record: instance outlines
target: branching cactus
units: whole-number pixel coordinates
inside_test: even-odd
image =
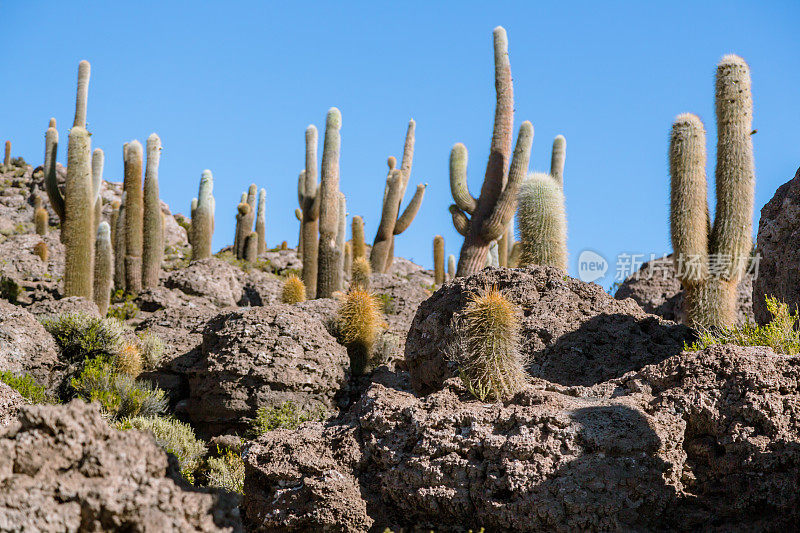
[[[164,251],[163,236],[164,227],[160,202],[158,172],[162,147],[160,138],[154,133],[147,138],[147,156],[144,183],[143,223],[142,288],[147,289],[158,285]]]
[[[36,233],[41,236],[45,236],[47,234],[49,226],[49,216],[46,210],[43,206],[41,197],[37,194],[34,197],[34,224]]]
[[[444,240],[442,236],[438,235],[434,237],[433,244],[433,255],[434,269],[435,285],[441,286],[445,281],[444,249]]]
[[[213,194],[213,177],[210,170],[204,170],[200,182],[197,207],[192,222],[192,244],[193,248],[192,255],[193,260],[198,260],[211,257],[211,252],[212,240],[214,229],[214,208],[215,204]]]
[[[319,237],[318,233],[320,206],[320,197],[317,180],[317,152],[318,134],[315,126],[309,125],[305,132],[306,154],[305,169],[300,174],[298,180],[298,198],[302,212],[301,232],[302,236],[302,279],[305,285],[307,298],[312,299],[316,297],[317,289]]]
[[[393,156],[388,159],[389,173],[385,187],[381,218],[374,242],[370,257],[370,261],[373,271],[385,273],[390,270],[394,255],[394,237],[404,232],[414,220],[421,206],[427,184],[419,184],[414,195],[403,213],[398,217],[400,209],[409,181],[413,161],[415,137],[415,122],[412,118],[409,122],[405,141],[403,156],[400,169],[396,169],[396,160]]]
[[[125,283],[126,291],[132,294],[138,294],[142,289],[143,213],[143,197],[142,178],[143,152],[141,144],[136,140],[129,142],[125,150],[124,179],[124,189],[126,193],[125,248]]]
[[[300,303],[306,300],[306,291],[305,286],[300,278],[294,275],[287,277],[282,288],[281,297],[281,302],[288,304]]]
[[[258,235],[258,242],[257,251],[259,255],[265,253],[267,250],[266,237],[266,215],[265,211],[266,207],[266,190],[263,188],[259,191],[255,230]]]
[[[370,286],[370,278],[372,271],[369,261],[364,256],[354,259],[351,270],[351,278],[350,287],[351,289],[356,288],[364,290],[368,290]]]
[[[319,193],[320,198],[319,211],[319,234],[318,257],[317,298],[331,298],[334,292],[341,290],[341,272],[340,257],[343,252],[338,246],[337,237],[339,230],[339,209],[340,205],[339,176],[339,170],[341,114],[336,107],[329,109],[327,117],[322,160],[321,179]]]
[[[684,305],[688,324],[697,328],[720,328],[735,325],[737,287],[747,267],[751,251],[755,177],[752,141],[752,100],[749,67],[743,59],[735,55],[725,55],[718,65],[716,75],[717,160],[715,173],[716,191],[716,212],[711,226],[707,200],[705,131],[702,123],[696,115],[685,113],[676,118],[671,131],[669,156],[671,183],[670,226],[676,272],[685,290]]]
[[[351,223],[352,229],[352,245],[353,259],[361,257],[366,257],[366,249],[364,229],[364,223],[361,216],[354,216]]]
[[[122,197],[116,224],[116,228],[114,232],[114,239],[113,243],[114,249],[114,285],[117,290],[125,290],[125,255],[126,237],[125,233],[126,221],[126,202],[127,194],[123,191]]]
[[[100,311],[100,316],[106,316],[110,302],[114,271],[110,226],[107,222],[104,221],[99,224],[95,244],[94,287],[93,291],[94,301],[97,305]]]
[[[534,128],[527,120],[520,127],[514,154],[509,167],[513,130],[513,91],[506,33],[502,27],[497,27],[494,32],[496,104],[494,127],[486,173],[479,198],[475,199],[470,193],[467,186],[467,149],[461,142],[452,147],[450,161],[450,182],[452,195],[455,202],[450,209],[456,229],[465,237],[460,254],[457,272],[458,277],[474,274],[485,266],[490,244],[498,239],[505,233],[516,208],[516,198],[519,186],[527,173]]]
[[[94,231],[96,235],[102,216],[102,198],[100,194],[102,185],[104,165],[104,153],[102,149],[96,147],[92,154],[92,173],[93,189],[95,197],[94,210]]]
[[[517,224],[519,229],[521,248],[517,266],[535,265],[552,266],[567,271],[566,219],[563,191],[559,183],[550,175],[543,173],[532,173],[522,184],[518,198]]]

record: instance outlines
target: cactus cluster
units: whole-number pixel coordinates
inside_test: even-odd
[[[393,261],[394,253],[394,237],[404,232],[413,221],[421,206],[427,184],[419,184],[413,197],[403,213],[398,216],[400,209],[409,181],[413,161],[415,137],[415,121],[411,119],[408,125],[400,169],[396,169],[396,160],[393,156],[388,158],[389,171],[385,187],[380,221],[370,256],[371,267],[374,272],[385,273],[389,272]]]
[[[498,26],[494,31],[496,104],[494,127],[486,172],[480,195],[477,199],[470,193],[467,184],[467,148],[459,142],[452,149],[450,159],[450,183],[454,204],[449,207],[455,228],[464,238],[458,264],[457,276],[465,276],[475,273],[485,266],[491,244],[507,234],[516,206],[518,188],[527,173],[534,128],[529,122],[523,122],[519,130],[515,149],[509,166],[509,158],[511,154],[513,119],[513,88],[511,76],[506,31]],[[509,239],[503,240],[507,248]]]
[[[731,327],[736,321],[736,288],[748,264],[751,251],[755,178],[752,139],[752,99],[749,66],[740,56],[726,55],[717,66],[716,79],[717,160],[715,173],[716,195],[716,209],[712,226],[707,198],[705,129],[697,115],[686,113],[677,116],[672,127],[669,146],[669,161],[671,181],[670,226],[676,271],[685,291],[684,306],[688,324],[701,329]]]

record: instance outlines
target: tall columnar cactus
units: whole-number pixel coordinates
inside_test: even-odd
[[[342,290],[344,287],[346,255],[345,245],[347,228],[346,217],[347,217],[346,206],[346,198],[343,192],[339,192],[338,223],[336,241],[336,245],[338,257],[338,267],[336,272],[337,278],[337,290]]]
[[[433,255],[434,269],[435,285],[442,285],[445,281],[444,249],[444,238],[440,235],[435,235],[433,242]]]
[[[141,144],[136,140],[129,142],[125,153],[124,176],[124,187],[126,194],[125,263],[125,281],[126,291],[135,294],[142,290],[143,216],[143,199],[142,178],[143,152]]]
[[[715,176],[716,190],[716,210],[712,227],[706,198],[705,149],[705,133],[703,124],[697,116],[688,113],[679,115],[673,125],[670,140],[671,205],[670,210],[671,236],[677,273],[685,290],[684,304],[688,325],[699,328],[729,327],[735,323],[737,286],[747,268],[752,244],[752,225],[755,181],[752,142],[752,99],[749,66],[740,56],[727,55],[718,64],[716,78],[717,157]]]
[[[497,27],[494,32],[496,105],[494,127],[486,173],[479,198],[475,199],[468,190],[466,177],[467,161],[467,149],[461,142],[452,147],[450,161],[450,185],[455,204],[450,207],[456,229],[465,237],[460,254],[457,275],[465,276],[475,273],[484,267],[490,244],[505,233],[516,208],[516,197],[519,185],[527,173],[534,128],[527,120],[521,125],[510,166],[509,157],[511,152],[513,120],[513,88],[507,49],[508,45],[506,33],[502,27]]]
[[[390,270],[394,255],[394,237],[405,231],[413,221],[421,206],[427,184],[419,184],[413,197],[403,213],[398,217],[400,206],[404,198],[410,177],[413,160],[415,136],[415,122],[412,118],[409,122],[404,147],[403,158],[399,169],[395,169],[396,160],[393,156],[388,159],[389,173],[385,187],[381,219],[370,255],[370,261],[373,271],[384,273]]]
[[[95,197],[92,180],[90,134],[82,126],[75,126],[70,130],[68,146],[68,165],[64,198],[65,216],[62,227],[65,249],[64,296],[81,296],[91,299],[93,290],[94,243],[95,239],[94,228],[94,211]]]
[[[51,205],[58,216],[62,224],[65,218],[64,207],[64,199],[58,184],[56,168],[57,150],[59,138],[55,118],[51,118],[46,133],[44,164],[45,188]],[[64,235],[62,231],[61,239],[63,243]]]
[[[354,216],[351,223],[352,229],[352,247],[353,259],[360,257],[366,257],[366,248],[364,232],[364,223],[361,216]]]
[[[211,248],[214,229],[214,210],[215,204],[213,194],[213,177],[210,170],[204,170],[200,181],[197,207],[191,222],[192,236],[192,260],[198,260],[211,257]]]
[[[453,280],[456,275],[456,263],[455,256],[451,253],[448,257],[448,279]]]
[[[266,191],[263,187],[259,192],[257,209],[255,230],[258,235],[258,245],[257,250],[259,255],[267,251],[266,236],[266,215],[265,211],[266,207]]]
[[[34,198],[34,223],[36,234],[43,236],[47,234],[49,225],[49,216],[46,210],[43,206],[41,198],[37,193]]]
[[[95,196],[94,209],[94,231],[96,235],[102,216],[102,198],[100,194],[103,177],[104,163],[104,153],[102,149],[96,147],[92,154],[92,175],[93,191]]]
[[[234,254],[237,259],[243,259],[244,253],[245,240],[249,232],[247,227],[245,221],[250,211],[250,207],[246,200],[241,202],[237,205],[236,224],[236,233],[234,241]]]
[[[10,163],[11,149],[11,141],[6,139],[5,144],[4,166],[8,167]]]
[[[248,208],[245,210],[239,209],[240,221],[240,232],[238,234],[236,255],[238,259],[244,259],[246,242],[244,241],[253,230],[256,211],[256,206],[257,188],[255,184],[251,184],[244,200]]]
[[[319,237],[318,230],[320,207],[320,197],[317,180],[317,152],[318,134],[315,126],[309,125],[305,133],[306,152],[305,157],[305,169],[300,173],[298,181],[298,198],[302,212],[302,222],[301,226],[302,238],[302,279],[305,285],[307,297],[311,299],[316,297],[317,289]]]
[[[110,224],[110,238],[115,251],[116,249],[116,229],[119,217],[119,213],[121,204],[119,201],[113,201],[111,205],[111,212],[109,224]]]
[[[334,292],[341,290],[341,266],[340,257],[343,252],[338,246],[337,237],[339,226],[339,214],[340,200],[339,182],[340,130],[342,121],[340,111],[334,107],[328,110],[323,150],[320,187],[318,267],[317,278],[317,298],[327,298],[332,297]]]
[[[563,135],[559,135],[554,138],[552,149],[550,174],[555,182],[563,189],[563,177],[566,153],[566,140]]]
[[[121,202],[115,226],[113,243],[114,249],[114,285],[117,290],[125,290],[125,260],[126,238],[125,230],[126,224],[126,203],[127,193],[123,191]]]
[[[105,316],[108,310],[112,288],[114,270],[110,226],[107,222],[104,221],[99,224],[95,244],[95,254],[94,287],[93,291],[94,301],[97,305],[100,311],[100,316]]]
[[[517,224],[519,228],[521,248],[518,266],[523,266],[531,264],[556,267],[566,271],[567,267],[566,222],[563,191],[559,183],[550,175],[543,173],[532,173],[522,184],[518,198]]]
[[[161,149],[161,141],[157,134],[153,133],[147,138],[147,155],[143,194],[144,198],[143,209],[143,222],[142,289],[152,288],[158,284],[164,252],[163,233],[163,222],[159,192],[158,170],[160,161]]]
[[[251,231],[250,234],[245,237],[244,242],[244,247],[243,260],[246,262],[251,264],[256,262],[258,254],[258,237],[257,233]]]

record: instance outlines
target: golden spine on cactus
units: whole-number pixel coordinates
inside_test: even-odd
[[[77,126],[70,130],[68,146],[68,160],[67,175],[64,198],[65,202],[65,219],[61,229],[64,234],[65,252],[64,291],[65,296],[81,296],[91,299],[93,290],[94,242],[94,206],[95,200],[91,171],[91,143],[89,134],[83,127]]]
[[[125,274],[126,290],[134,295],[142,290],[143,216],[143,200],[142,177],[143,155],[142,145],[136,140],[132,140],[127,146],[124,170],[124,188],[126,193],[125,262]]]
[[[360,257],[366,257],[366,248],[364,232],[364,223],[361,216],[354,216],[351,223],[352,229],[352,249],[353,259]]]
[[[351,271],[351,277],[350,286],[351,290],[355,288],[364,290],[368,290],[370,286],[370,278],[372,271],[369,261],[364,257],[360,257],[353,260]]]
[[[342,119],[339,110],[334,107],[328,110],[323,149],[320,186],[319,191],[319,232],[317,282],[317,298],[327,298],[332,297],[334,292],[341,290],[340,257],[342,252],[337,245],[337,237],[339,226],[339,208],[340,202],[339,193],[339,163],[341,139],[340,132]]]
[[[353,288],[342,296],[337,315],[338,329],[341,335],[341,340],[347,349],[351,364],[351,373],[356,376],[363,374],[371,357],[372,349],[378,336],[386,326],[381,309],[381,303],[376,297],[367,291],[359,288]]]
[[[525,368],[525,361],[519,350],[520,308],[499,292],[495,287],[470,295],[468,303],[463,312],[460,325],[461,330],[460,346],[451,353],[459,368],[459,374],[467,389],[480,399],[507,400],[525,387],[529,380]]]
[[[543,173],[531,173],[521,186],[518,199],[517,223],[520,234],[521,249],[518,266],[534,265],[551,266],[567,271],[566,219],[563,190],[557,181],[550,175]]]
[[[396,169],[396,160],[393,156],[388,159],[389,172],[384,192],[381,219],[370,255],[370,261],[373,271],[384,273],[390,270],[394,255],[394,237],[404,232],[414,220],[421,206],[427,184],[419,184],[414,195],[404,211],[398,216],[400,209],[409,181],[413,161],[415,137],[415,121],[411,119],[408,126],[400,169]]]
[[[41,198],[37,193],[34,198],[34,223],[36,234],[43,236],[47,234],[49,226],[49,216],[46,210],[43,206]]]
[[[44,174],[45,182],[45,188],[51,205],[59,218],[60,222],[63,224],[65,219],[64,198],[58,184],[56,167],[57,151],[59,138],[55,119],[51,117],[45,138]],[[64,236],[62,231],[61,241]]]
[[[244,251],[243,258],[245,262],[252,264],[256,262],[258,255],[258,236],[256,232],[250,232],[250,234],[245,237],[244,242]]]
[[[556,183],[563,189],[563,177],[566,153],[566,141],[564,135],[559,135],[554,138],[552,149],[550,174]]]
[[[715,175],[717,202],[712,226],[706,196],[705,155],[705,135],[703,123],[693,114],[680,114],[674,122],[670,139],[671,204],[670,213],[671,237],[678,276],[685,290],[684,309],[689,325],[699,328],[720,328],[735,325],[737,286],[748,264],[752,245],[752,225],[755,181],[752,142],[752,99],[749,67],[741,57],[727,54],[718,64],[716,78],[717,157]]]
[[[444,249],[444,238],[440,235],[435,235],[433,242],[433,252],[434,270],[435,284],[440,285],[444,284],[445,280]]]
[[[41,241],[34,246],[34,253],[39,257],[41,261],[47,263],[49,255],[49,251],[47,245],[44,241]]]
[[[305,143],[306,147],[305,160],[305,168],[300,174],[298,180],[298,197],[302,214],[301,232],[302,236],[302,278],[306,288],[308,298],[315,298],[317,293],[318,253],[319,246],[318,223],[320,207],[320,196],[317,181],[317,153],[318,133],[315,126],[309,125],[305,133]]]
[[[92,175],[93,189],[95,197],[94,210],[94,232],[96,233],[102,217],[102,199],[100,194],[104,167],[104,153],[102,149],[96,147],[92,154]]]
[[[282,288],[281,297],[281,302],[288,304],[300,303],[301,302],[306,301],[306,291],[305,286],[300,278],[295,275],[290,275],[285,281]]]
[[[466,181],[466,170],[467,152],[463,144],[456,144],[451,152],[450,169],[450,184],[455,204],[450,207],[456,229],[465,237],[458,263],[457,276],[471,275],[484,267],[491,243],[501,237],[507,228],[516,208],[516,197],[519,185],[527,173],[534,127],[526,121],[520,127],[514,152],[509,165],[513,131],[513,87],[508,56],[508,44],[505,30],[498,26],[494,31],[496,105],[494,125],[489,157],[480,195],[477,200],[469,192]]]
[[[265,237],[266,235],[266,216],[265,212],[266,206],[266,190],[263,188],[259,191],[255,230],[258,235],[258,253],[259,255],[267,251],[267,246]]]
[[[125,290],[125,251],[126,237],[125,233],[126,221],[126,201],[127,193],[123,190],[119,212],[117,217],[113,243],[114,249],[114,285],[117,290]]]
[[[160,202],[158,172],[162,147],[160,138],[154,133],[147,138],[147,155],[143,194],[143,242],[142,265],[142,289],[152,288],[158,284],[164,252],[163,237],[163,220]]]
[[[192,260],[198,260],[211,257],[211,249],[214,226],[214,221],[213,177],[210,170],[204,170],[200,181],[197,206],[191,223],[192,231]]]
[[[110,302],[113,280],[113,269],[114,271],[111,237],[110,227],[108,222],[103,221],[98,226],[95,247],[94,289],[93,291],[94,301],[97,305],[100,311],[100,316],[106,316]]]

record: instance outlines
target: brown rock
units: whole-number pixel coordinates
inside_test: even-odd
[[[0,371],[9,371],[16,375],[29,374],[35,381],[49,390],[53,390],[59,383],[62,366],[58,358],[58,350],[52,337],[36,319],[36,318],[24,309],[9,303],[4,300],[0,300]]]
[[[44,300],[36,302],[26,308],[31,314],[37,317],[53,316],[68,313],[79,313],[94,317],[100,317],[99,308],[94,302],[83,297],[74,296],[58,299],[60,300]]]
[[[18,392],[2,382],[0,382],[0,428],[9,424],[16,420],[18,409],[27,403],[25,400]]]
[[[19,421],[0,431],[0,531],[241,531],[236,497],[229,494],[187,487],[181,482],[177,460],[160,449],[150,434],[133,430],[121,432],[111,429],[101,417],[96,406],[75,401],[65,406],[27,406],[20,410]]]
[[[219,259],[213,257],[192,262],[188,267],[171,272],[164,281],[164,287],[172,289],[177,289],[189,295],[205,297],[219,307],[236,306],[243,297],[243,289],[238,277],[241,270]]]
[[[661,361],[681,351],[684,343],[692,338],[691,331],[687,328],[646,313],[632,300],[616,301],[595,284],[590,284],[565,276],[556,268],[533,267],[522,269],[488,268],[470,277],[458,278],[446,284],[420,305],[406,339],[405,356],[413,387],[422,394],[440,389],[445,380],[455,375],[454,368],[447,360],[446,350],[453,341],[452,319],[464,309],[469,295],[485,287],[495,285],[505,295],[522,308],[521,330],[522,350],[531,360],[529,371],[533,376],[564,385],[590,386]]]

